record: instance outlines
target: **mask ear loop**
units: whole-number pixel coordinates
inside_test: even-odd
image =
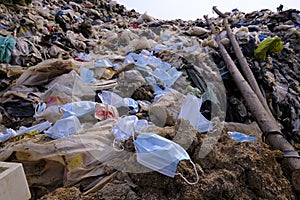
[[[191,182],[186,179],[181,173],[176,173],[176,175],[180,175],[184,181],[190,185],[194,185],[198,183],[199,181],[199,176],[195,165],[190,159],[190,162],[193,166],[196,176],[196,181],[195,182]]]
[[[101,101],[103,104],[103,99],[100,93],[97,94],[98,97]]]
[[[135,139],[135,132],[136,134],[135,126],[133,126],[133,134],[132,132],[133,142]]]
[[[122,152],[124,150],[124,146],[120,143],[119,144],[116,140],[116,137],[113,141],[113,149],[118,152]],[[117,144],[121,149],[116,148],[115,144]]]
[[[46,109],[46,104],[44,103],[38,103],[35,108],[35,114],[37,115],[43,113]]]

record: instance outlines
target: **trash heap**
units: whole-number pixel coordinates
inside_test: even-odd
[[[28,5],[6,3],[0,5],[0,62],[1,74],[0,95],[1,101],[0,160],[23,163],[33,199],[69,198],[78,199],[119,199],[122,195],[126,199],[210,199],[217,198],[234,199],[259,197],[264,198],[282,197],[295,200],[296,194],[291,185],[289,176],[284,174],[278,161],[283,159],[284,155],[277,151],[271,151],[260,139],[261,133],[228,72],[218,50],[218,46],[205,21],[159,20],[148,15],[126,10],[124,6],[111,1],[90,2],[86,1],[34,1]],[[231,26],[273,114],[282,125],[284,135],[298,149],[300,141],[300,118],[299,80],[300,74],[299,11],[292,9],[276,13],[266,10],[247,14],[234,10],[229,17]],[[226,31],[219,29],[222,41],[235,60]],[[221,23],[219,18],[211,18],[217,26]]]
[[[257,11],[247,14],[243,14],[240,12],[231,13],[229,18],[231,26],[244,55],[246,56],[248,63],[254,74],[261,89],[267,100],[268,105],[273,115],[282,125],[284,134],[292,144],[299,145],[299,132],[300,128],[299,119],[299,69],[300,64],[299,57],[299,27],[300,19],[298,10],[292,9],[276,13],[266,10]],[[227,121],[233,121],[246,122],[251,118],[251,114],[247,113],[242,99],[238,97],[240,95],[234,95],[228,101],[229,107],[233,112],[227,115]],[[218,53],[215,60],[222,72],[223,79],[229,80],[224,82],[228,89],[231,83],[230,78]],[[221,34],[224,43],[229,50],[231,46],[227,43],[228,39],[224,30]],[[231,89],[230,93],[235,91]],[[234,54],[231,55],[234,59]]]

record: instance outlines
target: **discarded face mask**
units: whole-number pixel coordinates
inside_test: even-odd
[[[70,116],[70,117],[58,120],[54,125],[54,126],[48,129],[48,130],[44,133],[53,139],[57,139],[69,136],[74,134],[78,131],[80,130],[81,126],[79,119],[75,116]]]
[[[50,122],[47,121],[33,126],[31,127],[25,128],[18,131],[17,132],[10,128],[5,131],[8,133],[4,134],[0,132],[0,142],[6,141],[7,140],[13,137],[24,134],[30,134],[34,135],[42,132],[50,127],[52,127],[51,126]]]
[[[92,113],[94,112],[96,104],[95,102],[87,101],[81,101],[79,102],[74,102],[63,105],[61,108],[63,110],[64,114],[64,118],[66,118],[70,116],[74,116],[79,117],[79,118]]]
[[[182,72],[178,71],[177,70],[175,67],[172,67],[171,69],[165,70],[158,68],[150,74],[152,75],[158,79],[163,83],[165,87],[171,87],[175,82],[182,74]]]
[[[187,152],[179,145],[169,140],[154,133],[149,133],[143,132],[134,140],[134,144],[137,152],[137,161],[141,164],[151,169],[170,177],[174,178],[175,175],[180,175],[187,183],[192,185],[198,183],[199,177],[195,164],[191,160]],[[190,182],[180,173],[176,173],[177,166],[181,160],[190,160],[190,161],[194,167],[194,169],[197,179],[195,182]]]
[[[170,92],[175,92],[177,91],[171,88],[167,88],[161,89],[158,84],[157,84],[155,79],[151,77],[146,77],[145,79],[151,84],[152,84],[154,90],[154,94],[155,96],[153,102],[157,102],[158,100],[159,99],[164,95]]]

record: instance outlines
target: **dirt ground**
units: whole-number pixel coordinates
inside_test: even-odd
[[[192,145],[188,152],[195,152],[191,158],[195,161],[200,178],[199,182],[195,185],[189,185],[178,175],[173,179],[155,172],[140,174],[117,172],[115,177],[113,178],[97,191],[89,193],[83,193],[77,187],[63,188],[59,188],[49,194],[42,197],[42,200],[74,200],[80,199],[84,200],[117,199],[167,199],[178,199],[182,200],[187,199],[299,199],[299,195],[294,191],[290,182],[283,172],[280,162],[283,158],[283,154],[278,151],[271,151],[267,145],[263,143],[259,137],[260,134],[256,124],[249,125],[233,123],[225,124],[222,134],[214,148],[204,159],[197,156],[197,145]],[[258,137],[258,141],[238,143],[227,134],[228,131],[242,131]],[[187,179],[191,181],[195,179],[195,175],[189,162],[181,161],[177,170],[187,176]],[[197,134],[198,141],[202,140],[203,136]]]

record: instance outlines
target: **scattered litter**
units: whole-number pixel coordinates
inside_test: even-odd
[[[228,133],[232,138],[238,142],[244,142],[257,141],[257,138],[252,136],[247,135],[239,132],[228,132]]]

